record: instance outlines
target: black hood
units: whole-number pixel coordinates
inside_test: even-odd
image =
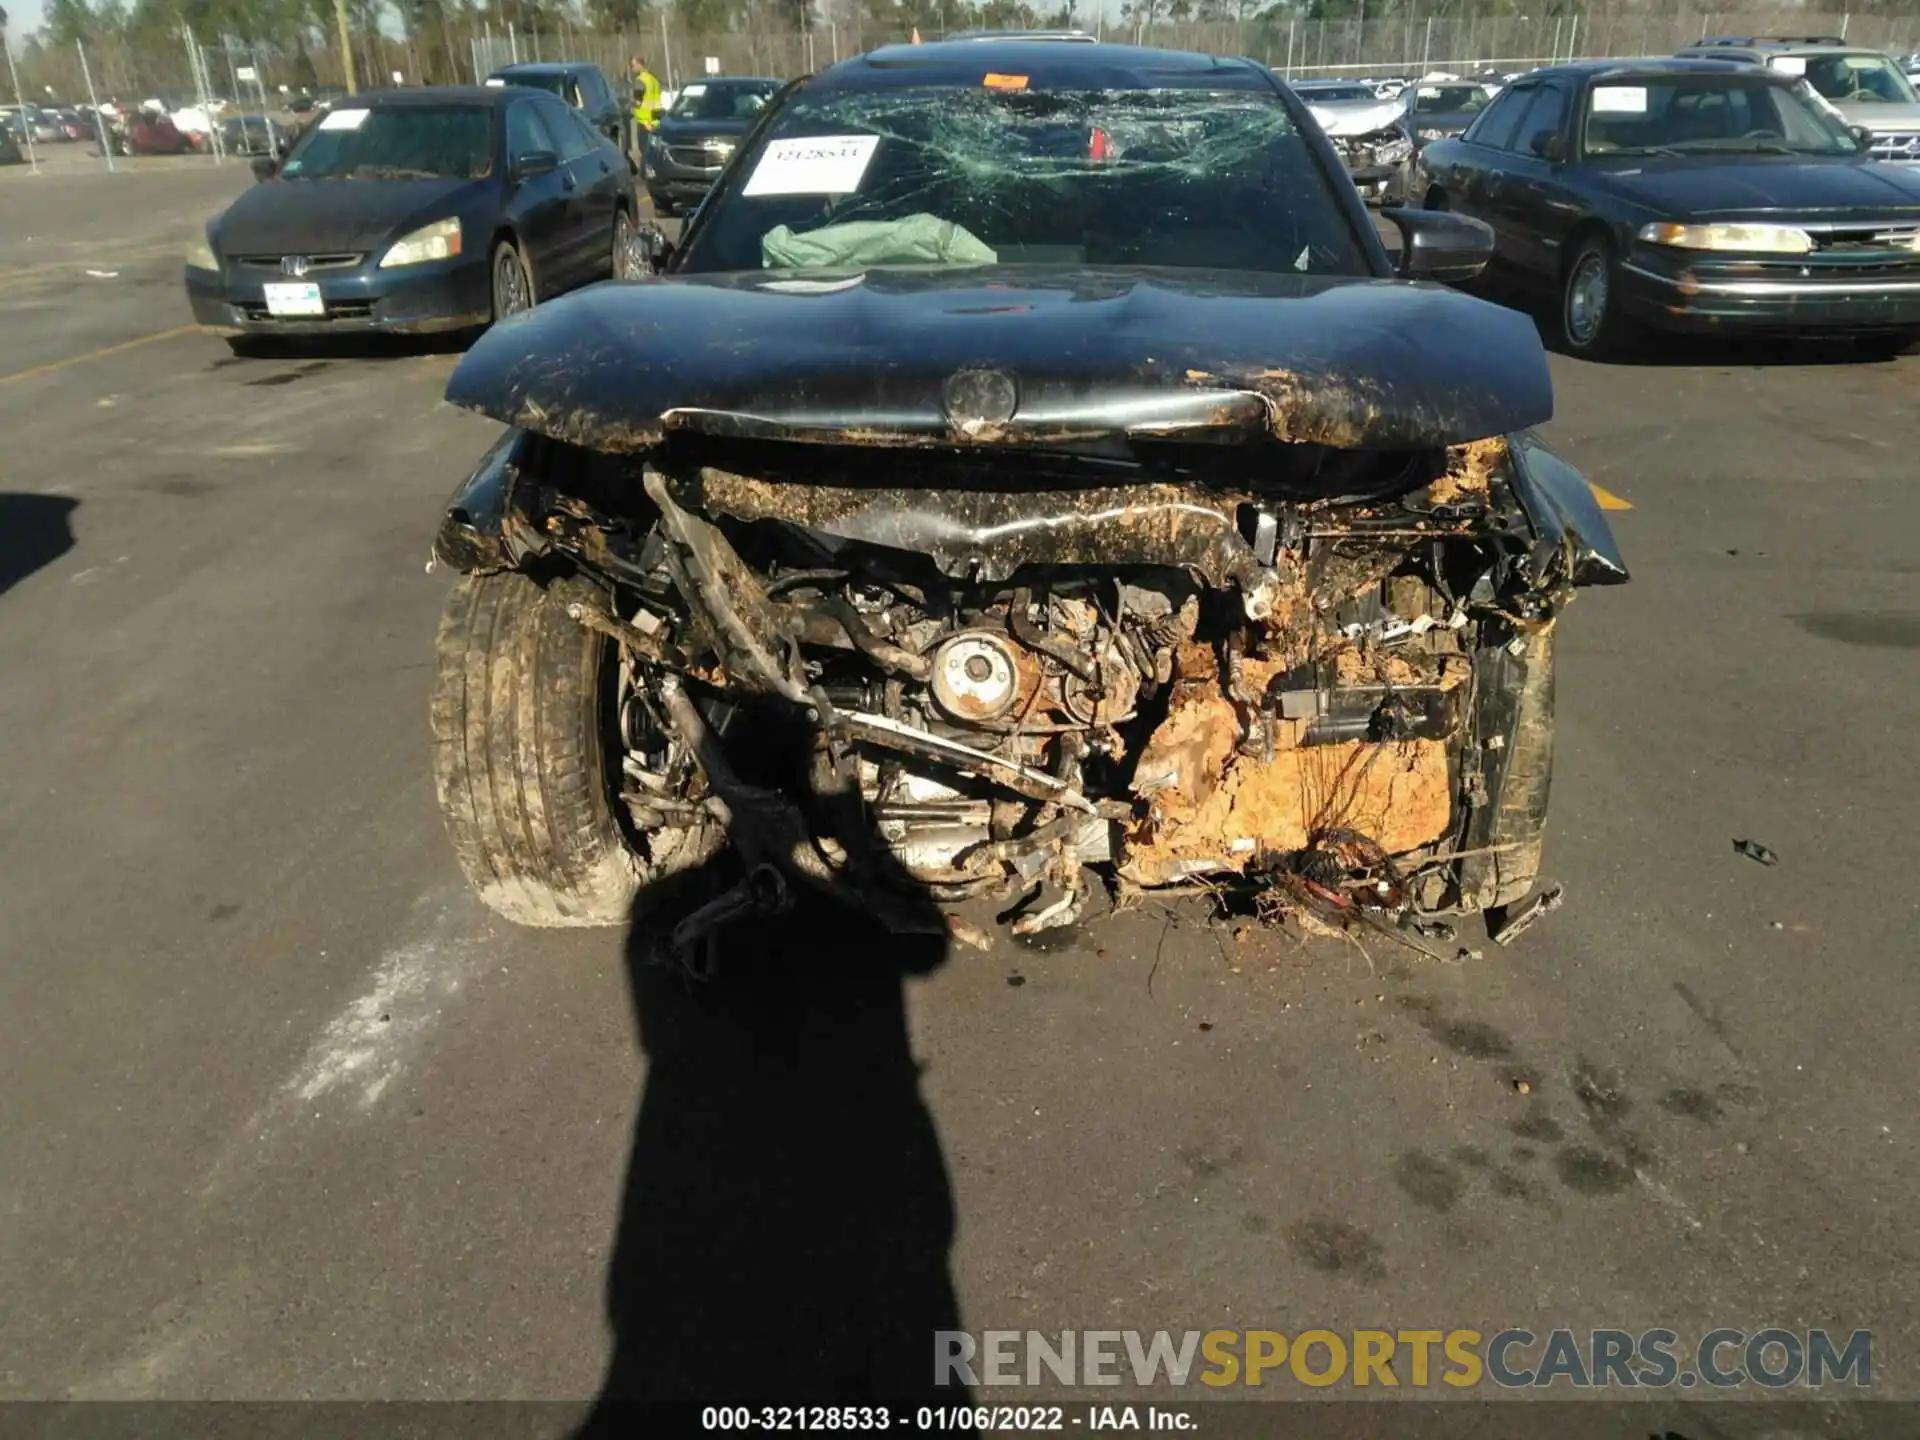
[[[1756,156],[1697,155],[1673,158],[1632,156],[1591,168],[1592,182],[1671,218],[1746,216],[1821,218],[1891,218],[1909,211],[1920,217],[1920,168],[1843,158],[1825,159]]]
[[[674,430],[843,444],[1054,444],[1111,437],[1247,432],[1349,448],[1403,449],[1458,443],[1542,423],[1552,416],[1551,380],[1533,322],[1523,315],[1436,285],[1380,280],[1185,270],[1064,270],[1054,267],[985,267],[864,273],[778,272],[676,276],[595,286],[494,327],[464,357],[449,383],[448,400],[529,430],[608,451],[641,450]]]
[[[222,215],[216,225],[217,245],[223,255],[257,255],[369,251],[406,231],[458,213],[473,191],[490,181],[450,179],[423,180],[271,180],[244,192]]]

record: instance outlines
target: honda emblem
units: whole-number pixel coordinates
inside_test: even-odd
[[[301,277],[307,273],[311,264],[309,257],[302,255],[290,255],[283,257],[280,267],[283,273],[290,277]]]

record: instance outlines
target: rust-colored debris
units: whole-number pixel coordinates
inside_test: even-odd
[[[1457,504],[1464,500],[1486,496],[1493,476],[1505,468],[1509,448],[1505,438],[1496,436],[1449,448],[1447,470],[1430,484],[1428,494],[1430,503],[1437,505]]]
[[[1445,741],[1425,740],[1301,745],[1305,721],[1276,721],[1273,759],[1240,753],[1244,726],[1235,704],[1222,690],[1213,655],[1204,646],[1183,648],[1166,718],[1148,739],[1135,772],[1135,791],[1148,800],[1148,815],[1128,832],[1124,869],[1135,884],[1174,883],[1185,874],[1222,869],[1241,871],[1261,856],[1307,848],[1314,833],[1338,827],[1373,838],[1389,855],[1403,853],[1438,840],[1451,822],[1452,800]],[[1384,671],[1418,679],[1402,658],[1346,649],[1335,660],[1343,679],[1378,684]],[[1242,665],[1242,683],[1262,683],[1272,662],[1249,660]]]
[[[1405,656],[1373,650],[1365,650],[1349,645],[1341,648],[1332,657],[1336,683],[1343,686],[1380,685],[1411,686],[1428,682]]]

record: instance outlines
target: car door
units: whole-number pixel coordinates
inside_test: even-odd
[[[1503,264],[1512,264],[1511,242],[1503,232],[1500,211],[1506,189],[1513,139],[1534,97],[1532,85],[1521,85],[1504,90],[1463,136],[1457,148],[1453,174],[1441,182],[1451,208],[1484,221],[1495,231],[1495,259]]]
[[[540,98],[543,119],[557,140],[565,174],[567,214],[567,273],[570,284],[599,276],[610,253],[615,195],[606,182],[612,170],[611,158],[597,135],[580,114],[563,103],[544,96]]]
[[[1497,97],[1459,138],[1440,153],[1446,158],[1430,157],[1424,161],[1430,191],[1439,191],[1449,209],[1487,220],[1484,212],[1487,189],[1486,171],[1503,151],[1502,141],[1515,130],[1529,101],[1509,90]]]
[[[543,296],[565,287],[570,256],[569,208],[571,179],[561,156],[560,145],[542,116],[537,98],[522,98],[508,103],[505,121],[505,150],[509,169],[507,215],[532,266],[537,289]],[[522,165],[535,156],[551,157],[552,168],[536,174],[522,174]]]
[[[1568,214],[1574,198],[1566,185],[1567,129],[1574,91],[1567,81],[1544,81],[1535,87],[1531,105],[1523,114],[1506,161],[1506,179],[1492,205],[1499,217],[1496,227],[1508,239],[1507,259],[1518,268],[1535,276],[1557,276],[1559,244],[1572,229],[1576,216]]]
[[[595,67],[581,72],[579,77],[582,99],[582,111],[591,126],[617,148],[624,148],[624,131],[621,111],[603,74]]]

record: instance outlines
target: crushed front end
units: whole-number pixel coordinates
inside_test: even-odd
[[[886,893],[1014,907],[1023,932],[1074,922],[1095,893],[1234,886],[1333,924],[1411,924],[1418,915],[1507,904],[1525,894],[1537,869],[1551,731],[1553,625],[1576,585],[1626,578],[1583,481],[1528,434],[1444,446],[1359,449],[1265,435],[1235,443],[1133,435],[1126,443],[932,444],[869,430],[811,431],[805,443],[707,415],[621,452],[514,431],[454,502],[437,550],[465,571],[517,570],[539,577],[553,603],[618,646],[619,799],[641,851],[698,858],[729,838],[760,878],[731,903],[773,904],[788,880],[861,893],[884,915],[912,916]]]

